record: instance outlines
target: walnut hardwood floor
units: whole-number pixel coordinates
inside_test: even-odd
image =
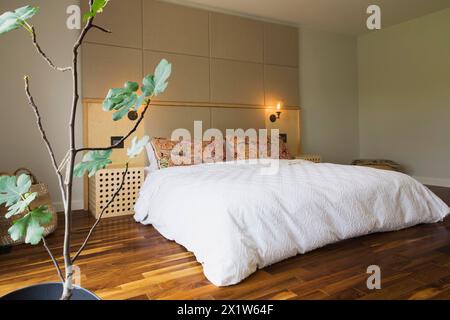
[[[193,255],[177,244],[165,239],[153,228],[135,223],[130,216],[103,220],[91,243],[78,262],[81,273],[81,285],[93,291],[104,299],[450,299],[450,220],[435,225],[424,225],[397,232],[372,235],[335,244],[285,261],[259,271],[243,282],[232,287],[218,288],[209,283],[203,275],[201,265],[197,263]],[[42,247],[18,246],[9,252],[0,254],[0,296],[27,285],[58,280],[50,260]],[[93,220],[87,213],[82,212],[74,216],[73,251],[79,246]],[[382,290],[371,291],[366,288],[367,267],[374,264],[380,266],[382,273]],[[48,243],[55,252],[62,253],[62,229],[58,228],[57,232],[48,238]],[[445,201],[450,205],[450,188],[431,188]]]

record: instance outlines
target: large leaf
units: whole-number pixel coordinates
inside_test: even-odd
[[[138,108],[143,104],[146,99],[147,98],[152,96],[155,91],[155,79],[153,75],[146,75],[143,80],[143,84],[141,88],[142,93],[137,100],[135,105]]]
[[[52,214],[48,210],[47,206],[41,206],[34,209],[22,218],[14,222],[13,226],[8,230],[8,232],[13,240],[17,241],[25,237],[25,243],[29,244],[36,245],[40,242],[43,236],[44,230],[43,225],[49,224],[52,218]]]
[[[172,70],[172,65],[165,59],[163,59],[156,68],[154,78],[154,88],[153,95],[157,96],[163,93],[166,89],[168,85],[167,81],[171,74]]]
[[[141,139],[139,141],[137,136],[135,136],[132,141],[131,147],[127,149],[127,154],[129,158],[134,158],[138,156],[142,151],[149,141],[149,137],[147,136],[145,136]]]
[[[111,153],[112,155],[112,150],[108,150],[106,151],[90,151],[83,157],[82,162],[77,164],[74,169],[74,175],[78,177],[82,177],[87,172],[89,172],[89,177],[93,176],[97,171],[103,169],[108,165],[112,163],[110,159]]]
[[[123,118],[135,105],[138,98],[137,94],[135,92],[139,89],[139,85],[134,82],[128,82],[124,84],[124,88],[118,88],[110,89],[106,98],[103,103],[103,109],[106,111],[117,111],[113,116],[113,120],[117,121]]]
[[[0,34],[2,34],[16,29],[20,27],[24,27],[26,29],[31,32],[29,28],[26,23],[26,21],[35,15],[39,11],[39,7],[33,7],[28,5],[15,10],[14,12],[9,12],[11,11],[6,12],[0,16]]]
[[[31,181],[30,176],[25,174],[21,174],[17,179],[15,176],[4,176],[0,177],[0,205],[4,204],[8,207],[13,205],[20,201],[22,196],[28,192],[31,186]]]
[[[141,89],[143,94],[145,94],[145,96],[152,96],[155,90],[155,79],[154,75],[147,75],[143,80],[143,84]]]
[[[125,117],[130,111],[131,108],[122,108],[121,110],[114,113],[112,117],[113,121],[118,121]]]
[[[172,66],[167,60],[163,59],[158,65],[155,71],[155,75],[148,75],[144,77],[143,82],[141,89],[142,93],[139,97],[136,102],[136,107],[140,107],[148,97],[157,96],[163,93],[166,89],[168,85],[167,81],[171,74],[172,70]]]
[[[83,18],[83,19],[85,22],[90,18],[92,17],[93,19],[97,14],[98,13],[102,13],[104,8],[105,8],[109,1],[110,0],[94,0],[90,12],[86,13]]]
[[[20,200],[13,205],[8,208],[8,211],[5,217],[8,219],[15,215],[23,213],[31,204],[36,198],[38,194],[38,193],[34,192],[36,193],[25,194],[27,195],[22,196],[21,200]]]

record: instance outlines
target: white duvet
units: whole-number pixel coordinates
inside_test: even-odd
[[[202,263],[205,276],[216,286],[232,285],[240,282],[258,269],[337,241],[373,233],[397,230],[423,223],[440,222],[450,211],[449,207],[428,189],[405,174],[361,167],[326,164],[319,164],[298,160],[282,160],[277,175],[261,175],[262,164],[208,164],[186,167],[174,167],[153,172],[147,177],[136,206],[136,221],[146,224],[152,224],[164,237],[175,241],[194,253],[198,261]]]

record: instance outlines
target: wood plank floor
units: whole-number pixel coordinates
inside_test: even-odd
[[[197,263],[193,255],[177,244],[165,239],[153,228],[135,223],[130,216],[104,220],[78,264],[81,271],[81,285],[95,292],[103,299],[450,299],[450,220],[432,225],[424,225],[397,232],[372,235],[335,244],[285,261],[259,271],[240,284],[232,287],[218,288],[209,283],[203,275],[201,265]],[[57,280],[51,262],[42,247],[19,246],[13,248],[11,252],[0,254],[0,296],[18,288],[33,284]],[[93,220],[87,213],[79,213],[74,216],[74,252],[80,244]],[[366,288],[367,267],[374,264],[380,266],[382,273],[382,290],[371,291]],[[62,252],[62,231],[60,227],[56,233],[48,238],[49,245],[57,252]],[[450,188],[431,188],[445,201],[450,205]]]

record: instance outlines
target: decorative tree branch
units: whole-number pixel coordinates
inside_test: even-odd
[[[110,30],[94,24],[93,23],[92,27],[97,29],[103,32],[108,33],[112,33]]]
[[[32,35],[32,40],[33,44],[38,52],[44,59],[49,65],[52,69],[63,72],[69,71],[73,68],[70,67],[66,67],[62,68],[61,67],[57,67],[52,61],[43,51],[37,41],[37,35],[34,27],[31,27]]]
[[[66,198],[64,191],[63,179],[62,175],[59,171],[58,166],[54,152],[52,147],[46,135],[46,133],[43,127],[39,110],[30,91],[28,75],[24,77],[25,85],[25,90],[28,101],[35,114],[36,118],[37,126],[41,134],[41,136],[46,146],[51,159],[54,170],[58,177],[60,187],[63,199],[64,202]]]
[[[70,252],[71,244],[71,225],[72,203],[73,170],[74,169],[76,154],[75,126],[75,122],[79,97],[78,68],[78,63],[79,49],[81,46],[86,35],[92,27],[94,18],[90,17],[87,22],[73,48],[72,76],[73,86],[73,95],[69,127],[70,145],[70,152],[67,170],[68,175],[65,183],[66,187],[65,192],[67,196],[65,207],[65,229],[63,254],[66,273],[64,288],[61,300],[69,300],[72,295],[72,278],[73,274],[72,269],[72,262]],[[90,2],[90,8],[92,8],[92,0]]]
[[[42,240],[44,248],[45,248],[49,255],[58,273],[58,275],[62,282],[65,282],[64,277],[60,267],[59,264],[51,251],[48,246],[44,237],[42,237]]]
[[[100,222],[104,214],[109,207],[114,201],[123,188],[129,168],[129,164],[127,163],[126,162],[126,167],[122,177],[122,180],[120,185],[111,198],[102,210],[101,213],[94,224],[91,228],[85,240],[78,251],[77,252],[72,260],[72,263],[76,263],[75,262],[87,245],[93,233]]]
[[[115,144],[108,147],[103,147],[83,148],[77,149],[76,152],[93,151],[105,151],[113,149],[120,145],[128,139],[138,128],[140,124],[144,118],[147,111],[150,105],[151,101],[152,100],[148,99],[145,107],[139,118],[132,129],[128,132],[128,134],[124,136],[121,140],[115,143]]]

